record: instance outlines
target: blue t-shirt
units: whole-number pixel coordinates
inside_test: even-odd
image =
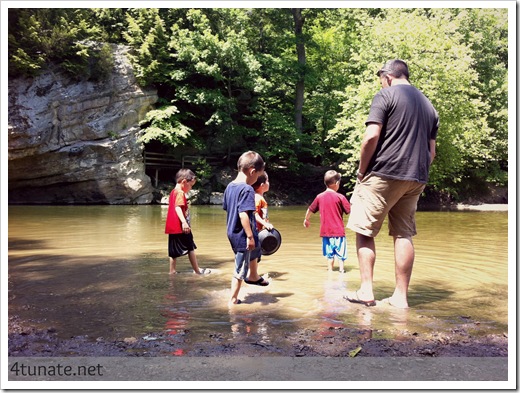
[[[241,223],[239,213],[247,211],[256,246],[259,244],[255,216],[254,218],[255,206],[255,193],[253,187],[243,182],[231,182],[225,189],[223,201],[223,209],[227,211],[227,235],[234,252],[243,252],[247,250],[247,236]]]

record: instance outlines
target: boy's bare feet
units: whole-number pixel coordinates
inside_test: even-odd
[[[206,268],[199,268],[199,272],[194,271],[195,274],[204,275],[210,274],[211,272],[211,270]]]
[[[243,303],[242,302],[242,301],[238,299],[231,299],[228,304],[228,307],[231,307],[235,305]]]

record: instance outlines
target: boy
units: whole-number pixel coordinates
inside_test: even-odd
[[[238,294],[243,280],[250,284],[265,286],[270,284],[257,274],[257,259],[260,255],[260,248],[255,218],[255,203],[254,190],[251,185],[255,183],[264,170],[265,164],[261,156],[257,152],[249,151],[242,154],[237,162],[238,172],[236,179],[227,186],[224,193],[223,208],[227,213],[227,235],[235,255],[235,266],[231,286],[231,298],[228,305],[239,304]]]
[[[270,185],[268,175],[264,170],[264,173],[258,177],[257,181],[253,184],[253,188],[255,191],[255,218],[258,232],[264,229],[271,230],[275,227],[269,222],[268,209],[268,205],[263,195],[265,192],[269,191]],[[260,263],[261,259],[261,251],[257,261],[257,263]]]
[[[327,187],[325,191],[316,196],[316,197],[307,210],[303,224],[306,228],[310,226],[309,218],[311,214],[320,211],[320,235],[322,239],[323,255],[327,258],[329,271],[333,270],[335,257],[338,257],[340,261],[339,271],[344,274],[344,262],[347,258],[347,246],[345,234],[345,227],[343,221],[343,214],[350,214],[350,204],[345,196],[337,192],[340,186],[341,175],[334,170],[330,170],[325,173],[324,182]]]
[[[170,264],[170,275],[176,274],[176,258],[187,254],[193,270],[197,274],[209,274],[211,270],[207,269],[199,268],[195,252],[196,247],[190,225],[190,217],[189,208],[186,195],[192,188],[196,181],[196,175],[189,169],[182,168],[176,173],[176,185],[170,194],[168,211],[166,220],[165,233],[169,235],[168,246],[168,252]]]
[[[257,230],[260,231],[263,229],[267,229],[270,230],[274,228],[272,224],[271,225],[269,221],[268,210],[268,206],[267,202],[264,197],[265,192],[269,191],[270,185],[268,176],[266,172],[258,177],[257,181],[253,184],[253,188],[255,192],[255,217],[257,225]]]

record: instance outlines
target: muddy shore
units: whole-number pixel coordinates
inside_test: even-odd
[[[93,357],[99,356],[130,357],[157,357],[178,356],[201,357],[240,356],[256,357],[269,356],[309,357],[508,357],[508,334],[474,334],[475,329],[461,325],[448,332],[441,332],[425,334],[405,330],[395,333],[393,339],[373,337],[378,335],[370,330],[358,330],[350,328],[336,327],[321,331],[314,329],[303,329],[286,333],[284,342],[268,343],[245,337],[236,339],[232,335],[210,334],[205,339],[192,342],[189,329],[172,336],[162,332],[151,332],[141,337],[122,337],[115,340],[107,340],[101,337],[96,338],[84,336],[79,336],[62,339],[54,328],[50,327],[45,330],[30,328],[16,317],[9,317],[8,355],[15,357]]]

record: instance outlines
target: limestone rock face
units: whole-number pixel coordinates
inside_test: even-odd
[[[8,138],[8,169],[9,203],[15,204],[30,203],[53,204],[147,204],[153,200],[151,180],[146,174],[143,159],[143,146],[138,140],[141,131],[138,124],[158,99],[156,90],[142,88],[138,86],[131,66],[126,56],[126,47],[114,47],[115,66],[113,72],[107,81],[96,83],[88,81],[78,82],[58,72],[50,70],[34,78],[9,79]]]

